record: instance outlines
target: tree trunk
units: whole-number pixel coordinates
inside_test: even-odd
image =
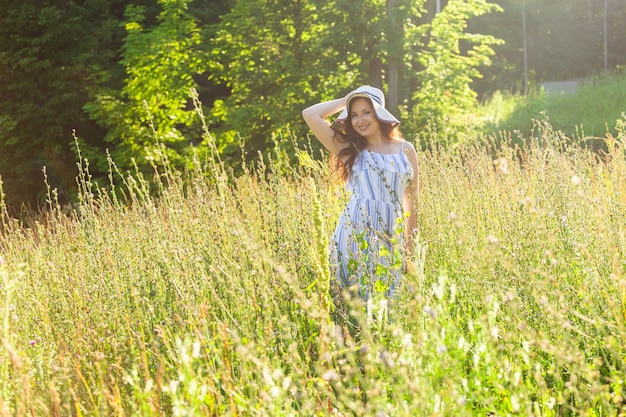
[[[400,80],[401,76],[400,71],[400,61],[395,57],[389,59],[387,79],[388,85],[387,102],[386,100],[387,107],[392,113],[396,114],[401,101],[401,84]]]
[[[396,4],[396,0],[387,0],[386,4],[389,32],[387,76],[388,91],[387,96],[387,107],[393,114],[397,114],[399,106],[402,101],[402,88],[403,86],[401,69],[403,60],[403,41],[404,36],[403,23]]]
[[[380,58],[376,57],[372,57],[369,62],[369,84],[374,87],[382,89],[382,74],[383,64]]]

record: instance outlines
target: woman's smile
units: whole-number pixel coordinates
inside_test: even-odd
[[[360,125],[357,126],[357,130],[361,132],[365,131],[371,125],[368,123]]]

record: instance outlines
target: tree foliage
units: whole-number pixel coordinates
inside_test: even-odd
[[[98,130],[80,110],[88,98],[89,90],[94,84],[92,69],[107,66],[110,61],[115,59],[115,41],[117,37],[116,18],[113,13],[119,2],[107,0],[82,1],[54,0],[43,2],[32,0],[5,0],[1,2],[0,27],[0,171],[9,205],[24,202],[34,202],[42,191],[43,181],[42,167],[46,165],[50,183],[64,190],[72,189],[75,173],[74,156],[71,149],[72,129],[80,130],[84,135],[98,135]]]
[[[228,97],[216,101],[211,112],[213,126],[219,131],[221,151],[232,155],[239,147],[237,142],[239,135],[246,137],[251,149],[263,150],[272,143],[272,132],[300,121],[300,109],[317,94],[328,97],[352,82],[357,73],[344,66],[336,58],[339,52],[327,45],[324,33],[331,24],[322,20],[322,3],[305,0],[254,1],[239,0],[229,13],[224,16],[212,41],[211,64],[212,79],[227,86],[230,92]]]
[[[412,98],[417,108],[415,120],[418,128],[431,120],[442,121],[446,115],[461,114],[471,109],[475,105],[477,94],[472,88],[472,82],[481,76],[479,68],[490,65],[490,58],[494,53],[492,46],[503,42],[490,35],[470,33],[466,31],[469,19],[500,9],[495,5],[482,0],[450,0],[440,13],[436,14],[430,23],[419,26],[414,26],[408,29],[407,41],[414,49],[417,45],[416,56],[422,69],[414,74],[419,86],[413,93]],[[426,42],[421,40],[427,38]]]
[[[408,97],[407,108],[419,102],[419,117],[412,119],[413,130],[426,123],[428,118],[440,118],[446,114],[465,111],[473,106],[477,94],[471,89],[471,82],[480,75],[478,68],[487,64],[493,52],[490,46],[498,42],[493,36],[466,33],[468,19],[496,10],[496,6],[484,0],[463,1],[451,0],[430,22],[423,19],[425,1],[387,0],[365,0],[355,7],[353,1],[339,0],[324,3],[309,0],[289,1],[255,1],[241,0],[221,23],[213,54],[216,76],[231,88],[231,97],[215,106],[213,115],[230,130],[258,137],[257,147],[267,146],[270,133],[299,117],[299,110],[307,103],[341,95],[360,83],[367,83],[387,89],[391,107],[399,106],[402,97]],[[407,85],[416,86],[415,90],[407,91]],[[411,120],[407,111],[404,119]]]
[[[131,166],[133,158],[140,166],[150,162],[162,163],[164,159],[181,164],[181,156],[191,140],[198,143],[200,136],[199,122],[195,110],[189,104],[190,91],[198,86],[192,76],[205,72],[207,66],[204,54],[200,48],[201,42],[200,32],[193,17],[188,11],[189,0],[159,0],[162,10],[157,19],[158,24],[149,30],[142,26],[145,15],[145,7],[127,6],[125,28],[127,33],[124,42],[121,62],[126,70],[122,90],[107,89],[98,95],[95,101],[87,104],[85,108],[91,116],[108,130],[103,140],[111,144],[113,160],[123,167]]]

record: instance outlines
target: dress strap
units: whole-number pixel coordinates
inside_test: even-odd
[[[402,140],[401,151],[402,152],[404,152],[404,145],[406,141],[407,140]]]

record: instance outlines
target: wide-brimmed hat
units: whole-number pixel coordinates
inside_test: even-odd
[[[349,96],[346,102],[346,106],[339,116],[337,118],[335,122],[344,123],[348,117],[348,113],[351,101],[355,98],[361,97],[370,99],[376,114],[378,120],[385,123],[389,123],[395,126],[400,124],[400,121],[389,112],[385,107],[385,101],[383,93],[380,89],[370,86],[361,86],[354,91],[352,95]]]

